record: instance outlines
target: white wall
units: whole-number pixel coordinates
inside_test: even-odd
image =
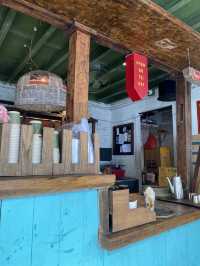
[[[126,123],[130,123],[130,122],[134,123],[134,155],[130,156],[113,156],[113,161],[119,163],[125,164],[127,166],[125,167],[127,176],[136,178],[140,177],[141,169],[143,169],[143,145],[141,141],[141,132],[140,115],[138,114],[145,112],[170,106],[172,106],[173,111],[175,107],[175,102],[162,102],[157,100],[157,91],[155,96],[146,97],[143,101],[133,102],[129,99],[126,99],[122,101],[115,103],[111,106],[112,114],[112,124],[115,125]]]
[[[1,83],[0,81],[0,100],[11,102],[14,102],[15,96],[15,92],[16,88],[15,85],[13,85],[6,83]]]
[[[143,164],[142,148],[143,144],[141,142],[141,136],[140,113],[169,106],[172,106],[173,114],[174,115],[175,106],[175,102],[163,102],[157,101],[157,91],[155,96],[147,97],[144,100],[136,102],[132,102],[129,98],[115,103],[106,105],[105,104],[90,102],[89,105],[89,111],[91,116],[99,120],[97,128],[97,132],[99,133],[101,140],[101,146],[107,148],[112,148],[112,126],[128,123],[134,123],[134,155],[128,156],[113,156],[113,161],[116,163],[125,165],[126,172],[127,176],[132,177],[139,177]],[[174,134],[176,134],[175,129],[174,127]],[[173,118],[175,123],[174,116]]]
[[[91,102],[90,100],[89,105],[89,115],[94,118],[98,120],[98,122],[96,126],[96,130],[100,138],[100,147],[105,148],[112,148],[112,115],[111,110],[109,105],[106,105],[102,103]]]

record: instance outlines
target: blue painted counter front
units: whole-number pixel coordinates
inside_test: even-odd
[[[111,252],[101,249],[98,242],[98,225],[99,221],[98,194],[96,190],[84,191],[45,196],[6,200],[1,201],[0,232],[0,266],[73,266],[77,265],[84,266],[186,266],[200,266],[200,221],[185,225],[145,240]]]

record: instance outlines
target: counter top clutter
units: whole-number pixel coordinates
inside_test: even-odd
[[[155,200],[155,193],[151,187],[146,188],[144,192],[144,196],[138,193],[133,193],[129,194],[129,190],[125,188],[120,189],[115,186],[109,189],[108,198],[105,194],[101,193],[101,210],[104,214],[104,219],[101,220],[100,233],[100,241],[103,248],[110,250],[116,249],[146,238],[155,235],[184,224],[200,219],[200,204],[197,204],[191,201],[191,199],[188,200],[180,198],[175,200],[176,193],[173,197],[159,199]],[[194,195],[190,193],[189,198]]]
[[[146,224],[124,230],[118,232],[107,234],[100,233],[100,241],[103,248],[110,250],[116,249],[146,238],[152,236],[157,235],[163,232],[181,225],[200,219],[200,209],[194,207],[184,206],[179,204],[166,202],[156,201],[156,208],[167,210],[172,210],[174,213],[174,215],[168,218],[161,219],[158,218],[156,221]]]

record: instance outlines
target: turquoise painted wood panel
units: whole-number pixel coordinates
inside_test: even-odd
[[[113,266],[200,266],[200,254],[199,250],[200,242],[200,220],[177,228],[117,250],[111,252],[102,250],[98,242],[98,226],[99,220],[98,193],[95,189],[89,191],[84,191],[43,196],[8,200],[3,200],[0,205],[0,266]]]
[[[33,217],[33,206],[34,198],[28,198],[24,200],[19,199],[3,201],[1,203],[0,228],[0,265],[3,266],[16,266],[14,265],[25,266],[30,265],[31,255],[32,239]]]
[[[60,197],[61,196],[57,195],[52,197],[39,197],[35,198],[33,209],[33,217],[32,240],[32,249],[31,266],[49,266],[49,261],[53,265],[57,265],[59,258],[59,253],[60,231]]]

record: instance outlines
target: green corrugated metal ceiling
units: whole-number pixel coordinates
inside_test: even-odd
[[[7,82],[15,83],[22,74],[32,69],[41,69],[50,71],[59,75],[64,79],[68,78],[67,77],[68,41],[63,32],[45,23],[2,6],[0,6],[0,80]],[[91,47],[90,64],[90,80],[89,97],[90,99],[107,103],[113,102],[127,97],[125,90],[125,67],[123,66],[124,56],[105,47],[103,47],[92,41]],[[198,32],[200,29],[200,0],[155,0],[155,2],[160,5],[171,13],[191,26]],[[162,80],[167,78],[168,74],[152,66],[149,66],[149,76],[150,80],[149,87],[153,88]]]

